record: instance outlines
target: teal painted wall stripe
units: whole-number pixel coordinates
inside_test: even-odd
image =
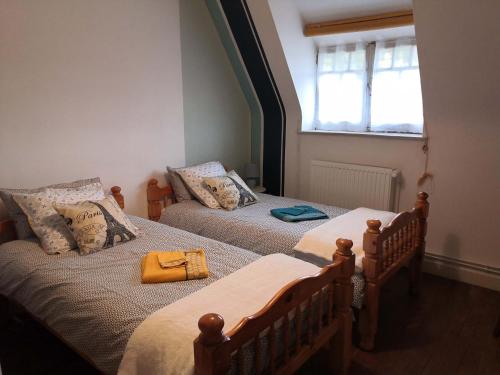
[[[238,80],[249,107],[251,118],[251,158],[252,162],[257,164],[260,169],[261,157],[261,131],[263,122],[260,104],[253,89],[253,85],[249,78],[244,65],[240,58],[237,48],[231,36],[232,36],[225,19],[225,17],[219,4],[218,0],[206,0],[206,3],[215,25],[222,43],[225,49],[233,69]]]

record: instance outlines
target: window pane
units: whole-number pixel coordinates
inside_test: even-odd
[[[336,124],[340,123],[361,124],[362,120],[365,84],[364,73],[331,73],[319,76],[318,83],[318,119],[321,124]]]
[[[318,69],[320,72],[325,71],[332,71],[333,69],[334,57],[334,53],[325,52],[323,53],[320,52],[318,58]]]
[[[385,69],[390,68],[392,67],[393,49],[391,48],[386,48],[382,46],[377,45],[375,56],[374,68],[377,69]]]
[[[366,54],[364,49],[356,49],[355,51],[351,52],[349,69],[352,71],[360,70],[364,70],[366,65]]]
[[[403,39],[394,41],[376,42],[376,56],[372,80],[371,103],[371,131],[381,131],[422,133],[423,129],[422,96],[421,98],[420,76],[418,66],[417,48],[414,39]],[[390,54],[386,51],[392,51],[393,63],[390,68],[384,60],[384,56]]]
[[[366,121],[363,121],[363,115],[366,92],[366,53],[364,44],[351,44],[349,45],[323,48],[319,50],[317,87],[318,91],[316,124],[318,128],[334,130],[349,130],[358,131],[366,129]]]
[[[410,65],[411,53],[412,46],[408,45],[399,45],[401,46],[396,46],[394,50],[394,62],[393,66],[396,67],[407,67]]]
[[[419,73],[418,69],[414,69],[374,72],[372,84],[371,111],[371,128],[375,131],[391,131],[414,132],[421,133],[423,124],[422,105],[420,81]]]
[[[419,66],[418,55],[417,48],[415,44],[412,49],[412,59],[411,64],[413,67],[417,67]]]
[[[337,72],[341,72],[347,70],[349,66],[349,53],[344,50],[337,50],[333,55],[333,70]]]

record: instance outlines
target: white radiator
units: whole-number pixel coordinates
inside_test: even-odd
[[[396,211],[399,191],[399,170],[395,169],[322,161],[313,160],[311,164],[311,170],[309,194],[309,199],[312,201],[352,209],[359,207],[366,207],[376,209],[391,211]]]

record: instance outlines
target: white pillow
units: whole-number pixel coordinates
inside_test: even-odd
[[[206,187],[203,180],[204,177],[209,177],[224,176],[226,172],[222,164],[218,161],[214,161],[194,166],[183,168],[177,168],[176,171],[180,176],[190,191],[201,203],[210,208],[220,208],[220,205]]]
[[[138,234],[138,229],[133,225],[112,196],[108,196],[102,200],[92,201],[87,201],[71,204],[54,203],[53,207],[60,215],[64,217],[66,224],[71,231],[77,243],[81,255],[85,255],[108,248],[115,246],[118,242],[126,242],[135,239]]]
[[[204,182],[222,207],[228,210],[233,210],[237,208],[242,207],[256,203],[259,199],[257,197],[236,172],[232,170],[224,176],[212,177],[205,177]]]
[[[77,244],[71,232],[66,226],[65,221],[53,207],[53,203],[75,203],[87,200],[99,200],[104,199],[105,195],[101,183],[99,182],[75,188],[62,189],[46,188],[40,192],[32,194],[14,194],[13,198],[21,208],[26,215],[33,231],[39,239],[42,247],[47,254],[57,254],[64,253],[72,249],[77,248]]]

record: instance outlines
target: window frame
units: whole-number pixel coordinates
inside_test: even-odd
[[[348,130],[350,123],[345,122],[323,126],[319,126],[319,78],[321,74],[328,74],[319,70],[320,48],[337,48],[343,45],[331,45],[316,48],[315,97],[315,106],[314,113],[313,132],[326,133],[338,133],[345,134],[393,136],[404,138],[425,138],[425,124],[422,123],[421,132],[416,132],[397,130],[392,131],[372,130],[371,126],[372,94],[372,86],[376,53],[376,45],[377,41],[374,40],[369,42],[364,42],[366,63],[365,65],[366,75],[366,81],[364,97],[364,106],[362,110],[362,121],[363,129],[359,130]],[[405,40],[409,40],[416,45],[416,37],[404,37],[400,38],[383,40],[378,42],[392,43],[391,42],[397,43],[398,39]],[[399,68],[393,66],[394,62],[393,60],[391,67],[386,70],[390,71],[415,69],[414,67],[405,67]],[[414,126],[413,124],[403,123],[393,126],[402,128]],[[417,68],[420,78],[420,64],[418,64]],[[356,43],[347,43],[347,45],[352,44]]]

